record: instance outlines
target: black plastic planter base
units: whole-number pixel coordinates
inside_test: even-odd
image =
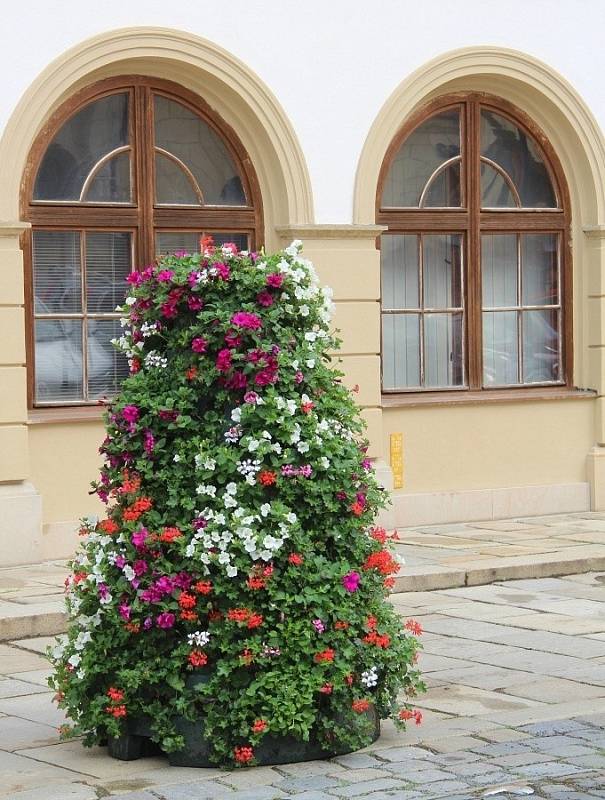
[[[266,735],[255,749],[256,764],[265,766],[325,759],[351,752],[347,749],[325,750],[313,737],[307,742],[299,740],[292,736],[275,737]],[[217,767],[209,759],[209,747],[200,730],[203,723],[179,719],[176,723],[177,732],[184,737],[185,746],[182,750],[166,754],[171,766],[206,768]],[[151,741],[149,723],[145,720],[134,720],[129,723],[129,731],[118,738],[110,738],[108,742],[108,755],[119,760],[129,761],[160,753],[160,748]],[[373,725],[372,742],[376,741],[380,734],[380,721],[373,707],[365,713]]]

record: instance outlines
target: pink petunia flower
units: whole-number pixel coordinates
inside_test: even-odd
[[[257,296],[257,301],[261,306],[265,307],[269,307],[273,305],[274,301],[274,297],[267,291],[261,291]]]
[[[243,311],[238,311],[231,318],[231,323],[236,326],[245,329],[256,330],[262,327],[261,319],[256,314]]]
[[[197,353],[205,353],[207,348],[208,342],[209,341],[202,337],[197,337],[192,340],[192,344],[191,346],[193,351]]]
[[[267,285],[273,288],[281,288],[284,278],[281,273],[272,273],[267,276],[266,281]]]
[[[226,372],[230,369],[231,365],[231,351],[228,349],[223,349],[218,352],[216,363],[216,367],[219,372]]]
[[[156,621],[157,627],[164,629],[169,629],[173,627],[175,623],[176,617],[174,613],[168,612],[162,612],[157,616]]]
[[[342,579],[342,583],[346,591],[352,593],[358,590],[361,579],[361,575],[357,571],[352,571],[345,575]]]

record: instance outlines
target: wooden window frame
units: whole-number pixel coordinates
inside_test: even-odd
[[[248,234],[251,249],[258,249],[264,245],[264,216],[259,181],[248,153],[234,130],[198,95],[173,82],[139,75],[125,75],[102,80],[80,90],[63,103],[50,117],[36,137],[30,151],[21,184],[20,201],[21,217],[32,226],[20,236],[24,257],[26,333],[27,393],[28,407],[38,423],[47,413],[50,422],[57,418],[91,419],[97,417],[89,411],[97,403],[85,400],[49,404],[35,401],[35,356],[32,239],[34,230],[103,230],[133,232],[134,267],[155,262],[155,230],[198,232],[209,230]],[[121,92],[130,96],[129,115],[132,193],[132,202],[125,203],[54,201],[32,199],[37,173],[47,149],[63,125],[75,114],[92,101]],[[239,172],[247,202],[246,206],[171,206],[155,203],[155,175],[153,109],[153,94],[165,96],[185,106],[204,121],[222,141]]]
[[[428,103],[410,117],[395,136],[386,152],[378,178],[376,197],[376,223],[387,227],[384,234],[460,233],[465,241],[464,274],[464,341],[466,385],[461,387],[393,389],[381,388],[386,405],[416,405],[420,396],[430,395],[431,403],[448,402],[466,395],[472,403],[491,394],[500,399],[526,397],[542,397],[551,393],[558,396],[573,389],[573,350],[571,224],[569,191],[562,167],[554,149],[541,129],[522,111],[504,99],[485,93],[461,92],[438,97]],[[561,359],[563,378],[556,382],[490,387],[483,386],[482,341],[481,233],[554,233],[560,235],[560,249]],[[461,152],[462,159],[461,182],[461,196],[466,199],[466,206],[459,208],[400,208],[384,207],[380,201],[392,163],[405,139],[427,118],[455,107],[461,108],[462,127]],[[509,119],[533,138],[541,148],[558,203],[558,209],[481,209],[480,113],[482,108],[487,108]],[[380,236],[376,245],[380,249]]]

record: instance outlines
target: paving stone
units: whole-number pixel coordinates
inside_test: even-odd
[[[381,761],[373,756],[363,753],[354,753],[337,757],[333,759],[334,762],[342,766],[352,769],[373,767],[377,767],[381,766]]]
[[[285,764],[277,766],[278,773],[298,777],[311,776],[319,774],[329,774],[333,775],[337,773],[346,771],[344,767],[332,761],[309,761],[292,764]]]
[[[605,770],[605,752],[598,753],[593,751],[591,754],[580,756],[567,755],[563,756],[564,760],[574,765],[587,769],[600,769]]]
[[[55,727],[11,716],[2,716],[0,720],[0,749],[8,751],[14,751],[30,747],[36,747],[56,743],[58,739],[58,733]]]
[[[389,778],[394,777],[394,771],[385,769],[388,765],[383,763],[382,768],[369,768],[350,770],[336,772],[333,777],[343,781],[354,783],[381,778]]]
[[[126,794],[112,795],[113,800],[158,800],[158,796],[147,791],[137,791],[133,792],[130,792]]]
[[[534,736],[542,737],[570,733],[576,731],[581,731],[586,729],[586,724],[580,721],[571,719],[561,719],[535,723],[521,726],[520,730]]]
[[[81,784],[72,784],[65,783],[54,785],[46,785],[39,788],[15,792],[10,795],[10,800],[96,800],[98,796],[97,791],[94,787]]]
[[[359,783],[338,787],[328,789],[328,793],[335,796],[348,798],[349,797],[358,797],[381,790],[388,790],[393,789],[402,788],[402,782],[391,778],[385,779],[384,778],[379,780],[359,782]]]
[[[524,753],[499,757],[494,759],[494,763],[504,767],[511,768],[518,766],[547,762],[552,761],[551,756],[545,754],[528,750]]]
[[[64,787],[68,782],[81,780],[81,776],[74,776],[73,772],[53,765],[45,764],[16,753],[11,753],[0,750],[0,774],[1,778],[0,787],[3,794],[10,796],[11,792],[30,790],[36,789],[41,790],[40,800],[45,800],[48,792],[59,786]]]
[[[273,785],[280,790],[290,793],[320,790],[338,785],[341,782],[337,779],[322,775],[311,776],[298,778],[288,778],[280,781],[276,781]],[[354,770],[347,772],[347,781],[353,781],[352,776],[357,772],[369,773],[372,770]],[[388,773],[376,771],[379,775],[373,776],[362,777],[358,780],[370,780],[374,777],[379,777],[384,776],[389,777]]]
[[[433,797],[446,796],[450,800],[453,793],[464,790],[469,790],[470,788],[469,784],[463,781],[457,780],[449,780],[431,784],[428,788],[430,796]],[[466,799],[468,800],[468,794]]]
[[[481,745],[475,745],[472,750],[482,756],[492,757],[504,756],[518,754],[527,752],[527,744],[516,742],[500,742]]]
[[[561,762],[550,761],[542,763],[516,767],[513,771],[517,774],[529,779],[534,779],[546,777],[558,777],[575,774],[574,773],[582,772],[582,769],[573,765],[565,764]]]
[[[576,746],[583,746],[584,742],[581,743],[572,737],[562,734],[556,734],[551,736],[539,737],[530,742],[528,746],[533,749],[547,753],[552,753],[556,755],[560,755],[559,750]]]
[[[235,797],[235,791],[231,788],[208,781],[197,781],[190,783],[159,787],[153,790],[154,794],[163,800],[221,800],[221,798]]]
[[[401,779],[415,784],[419,784],[423,787],[427,784],[429,784],[440,781],[451,780],[456,777],[451,772],[435,769],[422,769],[417,771],[411,771],[401,775]]]
[[[265,766],[246,769],[238,769],[218,778],[222,784],[228,785],[236,789],[244,790],[254,786],[262,786],[271,785],[278,782],[281,778],[280,774],[274,767]]]
[[[52,702],[53,693],[48,691],[43,694],[36,693],[29,696],[6,698],[0,701],[0,712],[36,722],[52,726],[56,728],[65,723],[67,718],[64,711],[58,708],[56,704]]]
[[[428,750],[417,747],[400,747],[398,748],[390,748],[379,751],[380,759],[388,761],[402,761],[408,759],[426,759],[432,755]]]
[[[16,697],[41,693],[45,693],[49,690],[42,686],[17,679],[7,678],[0,681],[0,699]]]

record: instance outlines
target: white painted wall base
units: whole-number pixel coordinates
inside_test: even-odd
[[[575,483],[512,487],[441,493],[417,493],[393,492],[392,521],[389,526],[402,527],[476,521],[523,516],[536,516],[550,514],[577,512],[590,510],[590,487],[588,483]]]
[[[0,566],[9,566],[36,562],[41,560],[42,520],[42,498],[31,483],[25,482],[0,484]]]

